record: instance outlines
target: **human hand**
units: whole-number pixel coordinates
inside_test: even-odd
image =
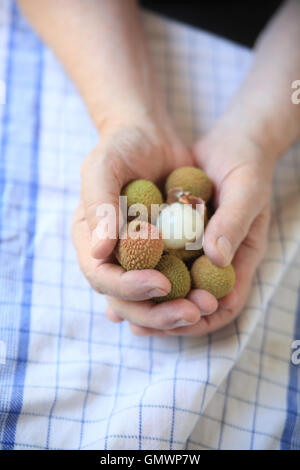
[[[245,135],[217,130],[195,144],[194,150],[196,161],[201,168],[207,173],[214,183],[215,187],[214,203],[217,210],[209,222],[205,232],[204,243],[204,251],[214,264],[224,266],[230,263],[232,259],[236,274],[236,283],[234,289],[217,303],[215,299],[215,310],[211,315],[202,315],[200,321],[193,325],[162,331],[132,325],[131,329],[137,335],[170,335],[199,336],[212,332],[221,328],[234,320],[241,310],[246,301],[255,271],[263,255],[266,246],[270,214],[271,181],[275,160],[264,154],[258,145]],[[195,290],[189,294],[189,299],[197,304],[196,296],[200,295],[199,291]],[[211,298],[211,308],[214,305]],[[208,302],[207,296],[204,302]]]
[[[82,166],[82,177],[81,200],[73,220],[72,234],[80,266],[87,279],[95,290],[108,296],[107,316],[113,321],[129,320],[133,324],[154,329],[168,329],[182,325],[184,321],[189,324],[197,322],[200,317],[200,311],[211,311],[215,309],[216,300],[207,292],[198,293],[198,305],[187,299],[181,299],[156,305],[149,299],[167,294],[171,287],[167,278],[157,271],[153,270],[132,271],[126,272],[122,267],[115,264],[113,252],[117,240],[109,238],[102,240],[97,238],[99,220],[96,214],[97,208],[103,204],[111,204],[118,214],[119,197],[122,187],[129,181],[140,178],[146,178],[160,184],[174,168],[186,165],[193,165],[192,157],[179,140],[171,127],[165,123],[156,124],[139,119],[139,124],[121,125],[111,127],[103,132],[98,145],[85,160]]]

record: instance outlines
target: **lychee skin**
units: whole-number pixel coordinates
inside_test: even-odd
[[[161,192],[157,186],[151,181],[144,179],[138,179],[127,184],[123,189],[121,195],[123,196],[127,196],[127,207],[129,208],[135,204],[140,204],[144,205],[147,209],[148,215],[148,221],[151,222],[151,205],[161,205],[163,202],[163,198]]]
[[[126,233],[126,238],[121,238],[119,241],[115,251],[116,258],[124,269],[128,271],[133,270],[154,269],[161,257],[163,252],[163,242],[160,234],[157,228],[145,221],[139,221],[135,220],[126,225],[126,226],[122,232],[122,234]]]
[[[163,274],[170,280],[171,284],[171,291],[165,296],[153,298],[154,302],[159,303],[180,298],[185,298],[189,292],[191,288],[191,277],[189,272],[184,262],[175,256],[167,254],[162,257],[159,262],[155,269],[159,271]]]
[[[192,196],[198,197],[202,199],[206,202],[211,198],[213,190],[213,186],[212,182],[205,172],[199,168],[187,166],[176,169],[168,176],[165,186],[165,190],[166,194],[172,189],[180,189],[184,192],[189,192]]]
[[[192,283],[194,288],[206,290],[216,297],[217,300],[227,295],[233,288],[235,283],[235,272],[233,266],[229,265],[225,267],[220,267],[213,264],[207,256],[203,255],[194,262],[191,269]]]

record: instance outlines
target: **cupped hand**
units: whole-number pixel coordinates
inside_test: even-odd
[[[201,336],[219,329],[233,321],[240,312],[246,302],[256,269],[263,256],[267,243],[270,214],[271,183],[274,165],[274,161],[262,152],[259,146],[247,136],[238,133],[222,132],[215,131],[197,143],[194,148],[195,159],[198,165],[205,170],[214,183],[215,187],[214,205],[216,210],[209,222],[205,232],[204,245],[204,251],[214,264],[224,267],[232,261],[236,274],[236,283],[234,289],[225,297],[218,302],[206,296],[204,302],[201,298],[203,291],[192,290],[188,299],[197,304],[202,301],[202,305],[210,300],[210,306],[213,313],[209,315],[202,314],[201,318],[196,324],[162,331],[132,325],[131,330],[138,335],[149,335],[153,334],[166,335]]]
[[[131,180],[145,178],[160,184],[174,168],[193,164],[191,155],[179,140],[171,127],[140,121],[138,125],[134,124],[119,125],[104,132],[96,148],[88,155],[83,163],[81,177],[82,182],[80,203],[74,215],[72,227],[72,236],[81,269],[91,285],[97,292],[107,295],[108,301],[107,315],[110,320],[115,321],[127,320],[136,325],[157,330],[162,330],[177,327],[184,324],[188,325],[198,323],[200,316],[200,310],[211,311],[216,308],[216,301],[208,292],[198,293],[198,303],[183,299],[156,305],[151,301],[154,297],[166,295],[171,288],[169,280],[159,272],[154,270],[132,271],[127,272],[115,263],[113,252],[118,239],[109,237],[99,238],[99,228],[108,223],[110,219],[100,219],[98,209],[104,204],[109,204],[118,214],[119,198],[122,187]]]

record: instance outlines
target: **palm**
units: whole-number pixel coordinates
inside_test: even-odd
[[[236,283],[233,291],[217,303],[214,314],[203,316],[196,325],[174,329],[164,332],[165,335],[177,335],[200,336],[221,328],[233,320],[245,305],[255,271],[263,255],[267,240],[270,211],[270,200],[272,169],[268,167],[254,147],[253,149],[249,142],[223,138],[212,142],[208,139],[200,142],[195,147],[195,162],[208,173],[215,185],[214,205],[216,212],[210,220],[205,233],[204,250],[215,263],[222,265],[223,259],[216,249],[216,238],[221,233],[226,233],[231,240],[235,254],[232,262],[236,272]],[[152,334],[159,333],[148,329],[142,329],[138,327],[132,327],[135,332],[141,334]],[[198,291],[192,291],[189,297],[192,301]],[[207,303],[209,299],[209,293],[203,301]]]
[[[197,326],[179,329],[176,333],[192,336],[202,335],[216,330],[231,322],[239,313],[245,304],[252,282],[255,271],[264,253],[267,241],[270,212],[271,179],[272,173],[270,169],[264,168],[258,168],[254,154],[243,160],[237,157],[240,153],[235,154],[234,145],[226,146],[226,141],[221,141],[222,154],[216,147],[210,149],[206,144],[196,146],[196,162],[208,173],[215,185],[214,205],[217,210],[209,223],[205,233],[204,250],[219,265],[220,259],[215,249],[215,234],[223,231],[232,235],[232,239],[241,240],[238,246],[232,263],[236,273],[236,283],[233,291],[225,297],[219,301],[217,310],[211,315],[203,317]],[[249,218],[244,214],[249,210]],[[167,334],[175,334],[173,330]],[[243,221],[247,219],[248,225]],[[218,154],[221,158],[218,162]]]
[[[110,202],[117,209],[120,192],[123,186],[128,182],[137,178],[146,178],[161,184],[169,173],[176,167],[192,164],[192,157],[174,135],[153,133],[146,134],[135,128],[122,130],[117,133],[102,138],[99,144],[87,158],[83,164],[82,173],[82,194],[81,201],[73,219],[72,235],[77,252],[80,267],[94,289],[111,297],[122,299],[122,307],[126,306],[126,311],[133,315],[138,300],[138,318],[141,322],[145,316],[144,325],[148,325],[146,318],[151,319],[147,311],[153,307],[153,303],[147,300],[152,298],[153,289],[164,289],[166,293],[170,290],[170,283],[162,274],[154,270],[135,271],[125,272],[121,267],[114,264],[113,251],[116,241],[110,239],[101,242],[94,251],[91,247],[92,235],[98,222],[95,216],[96,210],[99,204]],[[159,326],[170,327],[171,317],[176,314],[181,318],[186,313],[189,318],[199,317],[199,310],[188,300],[180,300],[168,305],[154,307],[154,313],[152,317],[152,327]],[[170,313],[165,312],[169,307]]]
[[[198,336],[220,328],[232,321],[238,314],[245,303],[254,272],[261,258],[266,243],[269,214],[269,206],[271,182],[271,170],[260,166],[261,157],[249,142],[223,138],[212,142],[203,141],[196,145],[193,157],[171,132],[149,132],[141,131],[137,128],[127,128],[102,138],[98,146],[87,158],[83,168],[82,200],[74,217],[73,236],[81,268],[95,290],[108,295],[108,317],[114,321],[129,320],[132,331],[137,334],[153,334]],[[91,233],[97,222],[94,216],[96,206],[103,202],[110,202],[117,207],[119,194],[123,186],[130,181],[139,178],[147,178],[161,185],[167,176],[174,168],[193,164],[202,167],[208,174],[214,183],[215,189],[214,205],[217,210],[210,220],[205,233],[204,250],[214,263],[222,265],[224,260],[216,248],[216,236],[224,232],[231,240],[235,254],[233,261],[237,279],[234,291],[218,302],[209,292],[193,290],[186,299],[181,299],[154,306],[147,293],[151,283],[167,290],[171,287],[169,281],[160,273],[154,270],[124,272],[122,268],[114,264],[112,254],[116,240],[101,243],[91,255]],[[183,319],[188,322],[188,326],[180,327]],[[211,314],[200,318],[200,311]],[[90,187],[99,189],[91,191]]]

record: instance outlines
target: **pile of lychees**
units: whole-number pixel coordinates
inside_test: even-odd
[[[235,273],[232,265],[221,267],[215,266],[205,255],[202,248],[204,230],[209,219],[207,207],[213,192],[213,185],[210,179],[201,169],[192,167],[183,167],[173,171],[167,178],[164,189],[165,201],[159,188],[151,181],[144,179],[132,181],[123,188],[122,195],[127,197],[127,208],[130,221],[123,228],[115,252],[117,260],[124,269],[129,270],[156,269],[165,275],[171,282],[171,291],[164,297],[154,298],[155,302],[161,302],[186,297],[192,287],[208,291],[218,299],[228,294],[232,289],[235,282]]]

